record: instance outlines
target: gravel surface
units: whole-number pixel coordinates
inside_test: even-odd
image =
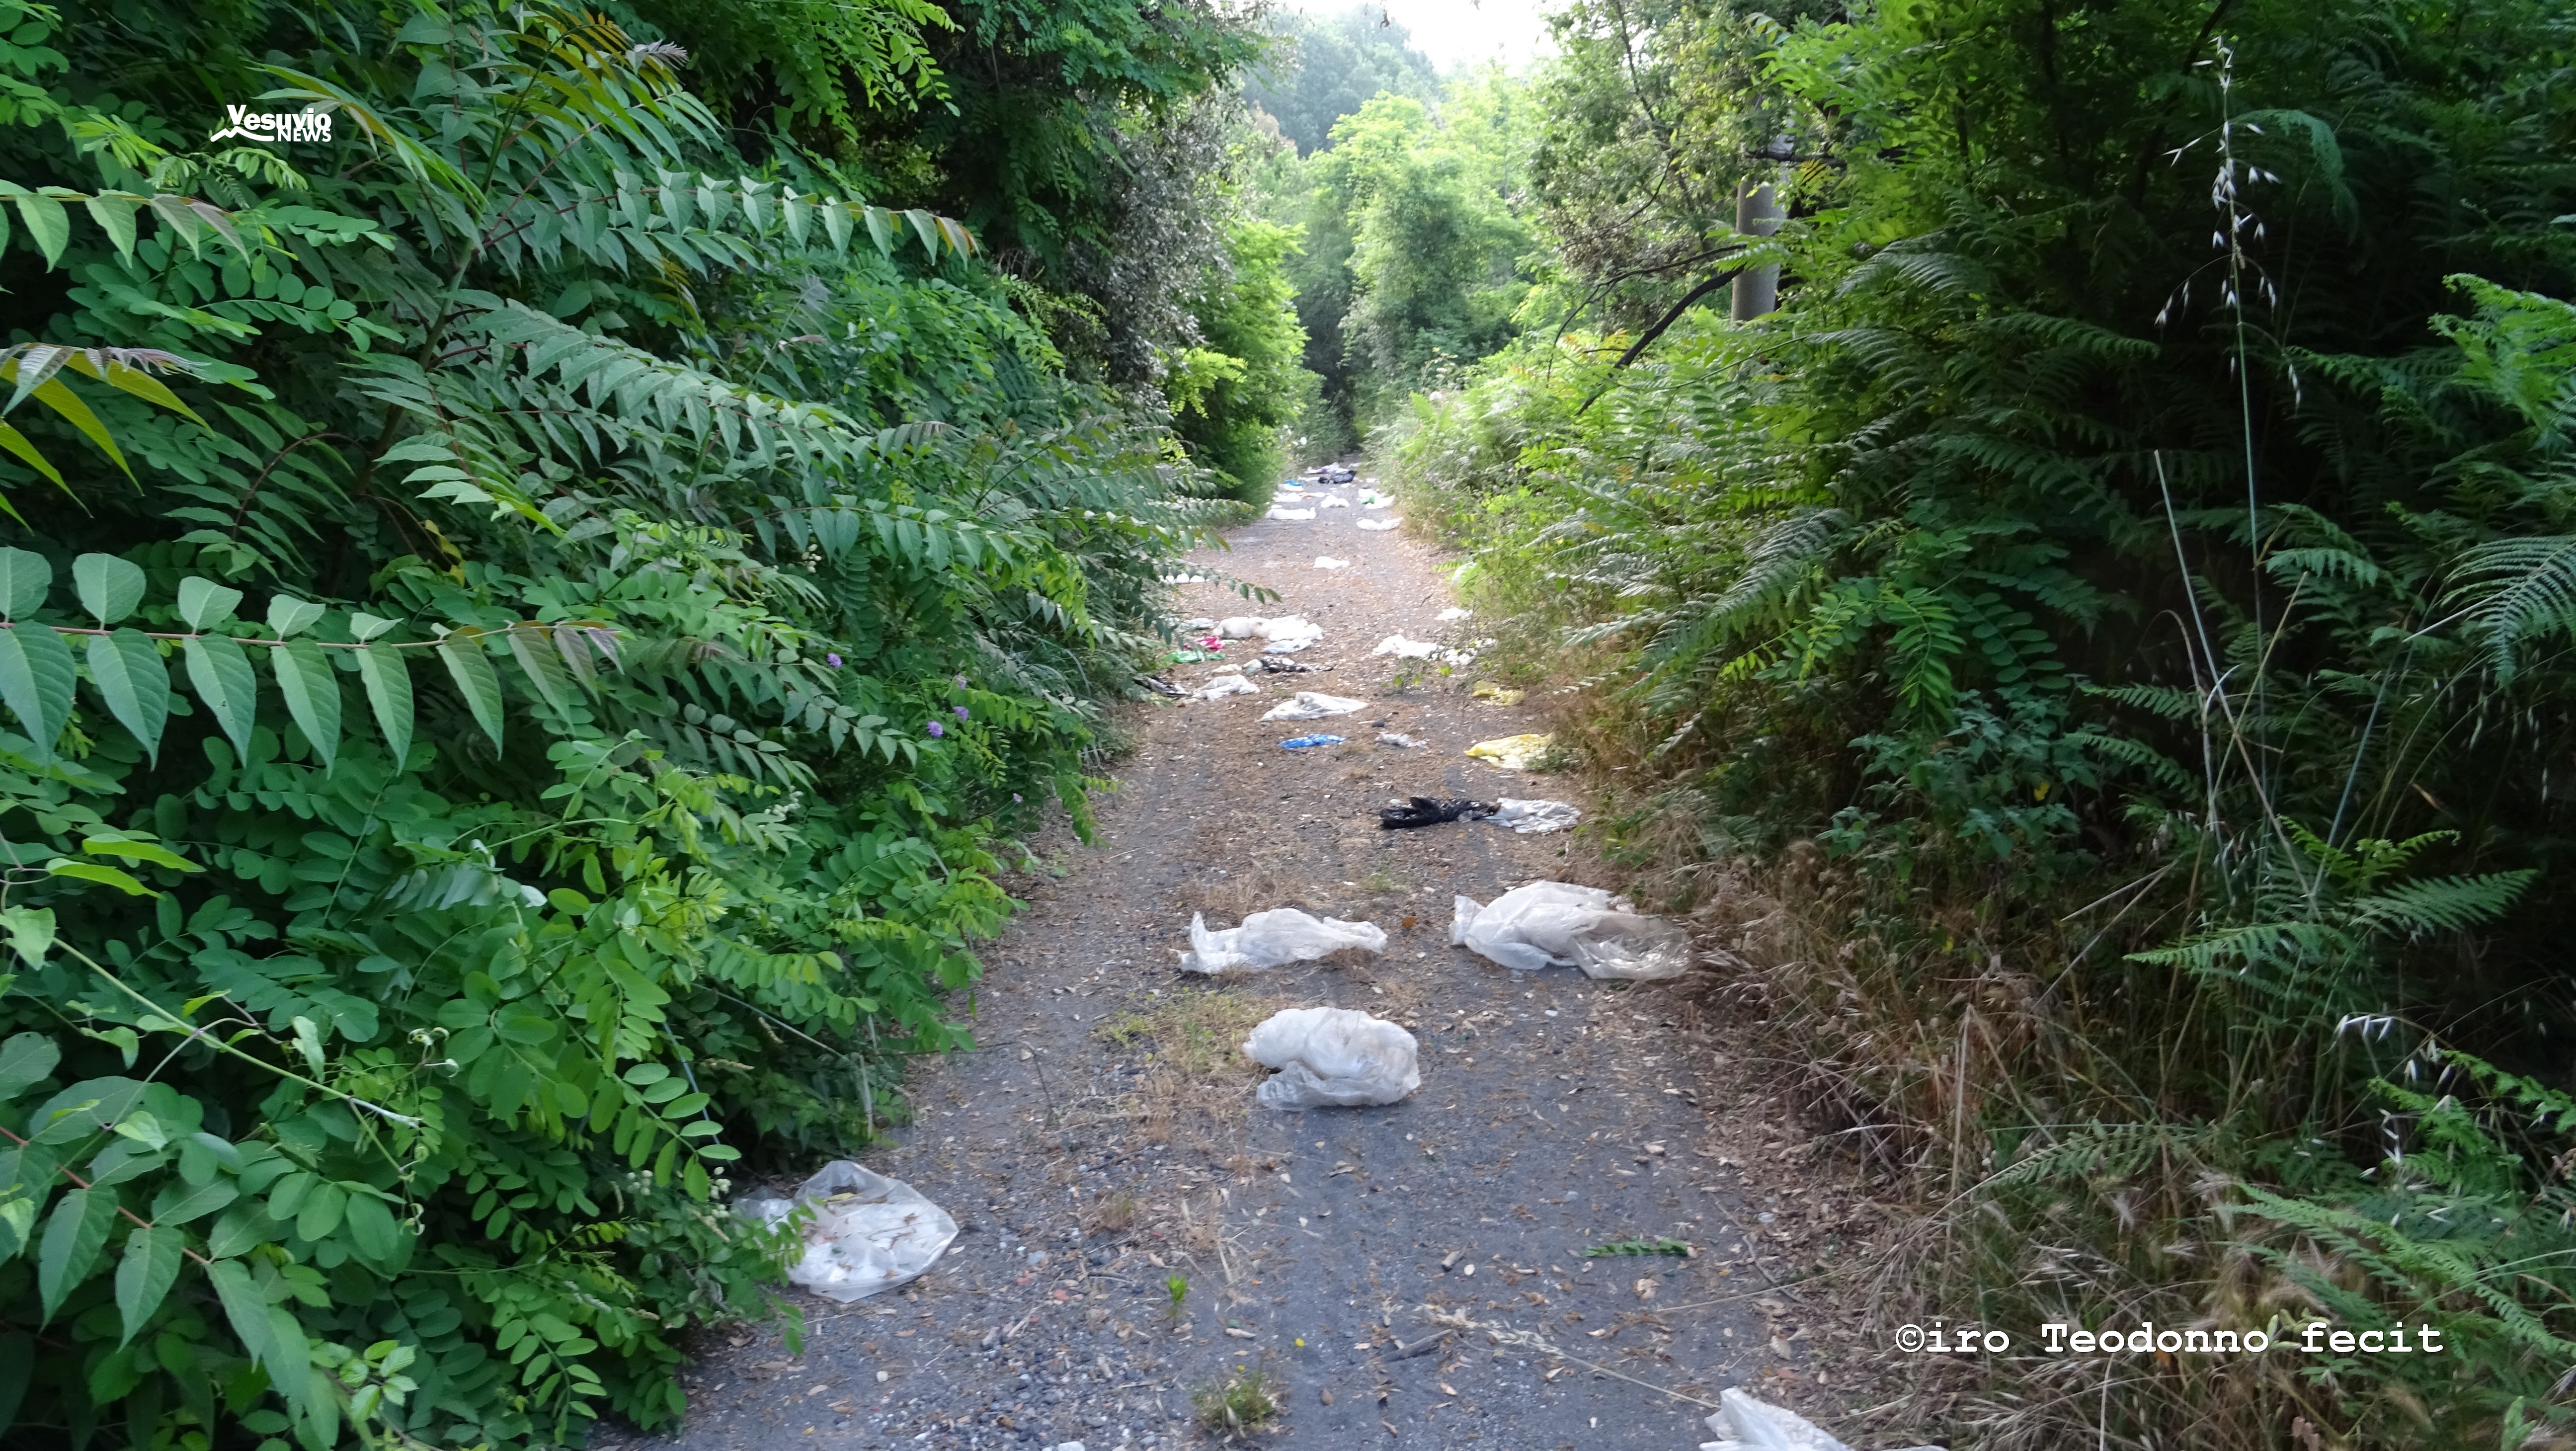
[[[1058,841],[1042,870],[1010,885],[1029,905],[991,950],[973,1004],[980,1049],[915,1067],[910,1126],[864,1159],[950,1209],[964,1229],[944,1260],[907,1290],[845,1307],[809,1297],[801,1356],[769,1330],[717,1341],[685,1373],[694,1409],[674,1436],[603,1435],[628,1447],[1162,1447],[1223,1441],[1193,1400],[1261,1376],[1280,1410],[1245,1439],[1291,1447],[1690,1448],[1723,1385],[1806,1406],[1823,1322],[1790,1287],[1805,1231],[1834,1222],[1833,1194],[1746,1177],[1752,1154],[1782,1158],[1679,987],[1598,984],[1570,970],[1516,975],[1446,944],[1453,892],[1485,900],[1528,880],[1613,881],[1576,836],[1520,836],[1483,822],[1381,831],[1374,811],[1394,796],[1567,796],[1571,779],[1512,773],[1462,754],[1476,740],[1540,729],[1534,709],[1471,699],[1472,665],[1447,679],[1367,652],[1388,633],[1472,646],[1476,621],[1436,622],[1450,603],[1437,551],[1402,532],[1361,531],[1357,507],[1247,526],[1191,566],[1275,588],[1285,602],[1255,606],[1211,583],[1183,589],[1189,612],[1305,614],[1326,633],[1295,659],[1315,674],[1254,676],[1262,693],[1145,711],[1091,846]],[[1272,1010],[1323,1003],[1401,1021],[1421,1040],[1422,1089],[1392,1107],[1274,1112],[1251,1102],[1262,1071],[1234,1046]],[[1224,928],[1248,911],[1288,905],[1384,926],[1386,953],[1209,981],[1175,969],[1193,910]],[[1360,714],[1291,725],[1257,719],[1300,687],[1369,700]],[[1587,1247],[1667,1238],[1694,1254],[1585,1258]],[[1280,740],[1322,729],[1351,744],[1289,752]],[[1380,729],[1421,738],[1418,750],[1379,744]],[[1196,663],[1170,671],[1186,687],[1213,673]]]

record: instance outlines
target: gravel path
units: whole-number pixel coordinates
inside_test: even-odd
[[[1400,532],[1360,531],[1360,507],[1246,526],[1192,566],[1262,583],[1285,601],[1256,607],[1210,583],[1184,590],[1191,611],[1307,614],[1325,637],[1296,658],[1317,674],[1256,676],[1263,694],[1148,711],[1089,848],[1065,842],[1043,871],[1012,885],[1030,905],[992,948],[974,1006],[981,1049],[915,1069],[912,1126],[866,1160],[951,1209],[965,1229],[941,1264],[905,1292],[845,1306],[809,1299],[802,1355],[787,1353],[774,1331],[717,1343],[686,1374],[694,1410],[676,1436],[604,1436],[634,1447],[1161,1447],[1217,1441],[1192,1399],[1259,1374],[1277,1391],[1281,1414],[1250,1438],[1290,1448],[1689,1448],[1718,1387],[1744,1383],[1793,1401],[1814,1373],[1788,1264],[1791,1220],[1816,1208],[1740,1189],[1745,1153],[1715,1119],[1739,1103],[1684,991],[1596,983],[1568,970],[1518,976],[1446,944],[1453,892],[1485,899],[1531,879],[1611,881],[1575,837],[1521,837],[1483,822],[1384,832],[1373,814],[1391,795],[1565,795],[1568,779],[1514,774],[1461,754],[1475,740],[1537,729],[1534,710],[1470,699],[1471,673],[1407,683],[1370,646],[1391,632],[1471,644],[1474,622],[1436,623],[1450,602],[1434,549]],[[1261,1071],[1235,1049],[1247,1028],[1281,1006],[1355,1006],[1407,1024],[1422,1042],[1422,1090],[1395,1107],[1275,1112],[1251,1103]],[[1384,956],[1211,982],[1174,969],[1194,909],[1229,927],[1246,911],[1285,905],[1380,923],[1392,939]],[[1300,686],[1372,701],[1362,714],[1289,727],[1257,718]],[[1584,1257],[1588,1246],[1670,1237],[1695,1255]],[[1352,744],[1290,752],[1279,741],[1318,728]],[[1378,744],[1380,726],[1427,742],[1416,750]],[[1172,671],[1195,686],[1209,665]]]

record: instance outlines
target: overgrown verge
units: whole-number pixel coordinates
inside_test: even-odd
[[[1165,436],[1067,376],[956,221],[868,204],[827,163],[727,130],[683,84],[684,52],[556,4],[44,7],[0,0],[0,227],[12,297],[0,530],[0,916],[14,969],[0,978],[0,1431],[12,1446],[571,1445],[607,1413],[660,1426],[684,1408],[672,1373],[698,1325],[768,1312],[776,1248],[725,1215],[721,1200],[747,1153],[802,1162],[863,1144],[898,1108],[896,1055],[966,1042],[947,1005],[1008,908],[995,857],[1051,803],[1085,823],[1083,751],[1156,629],[1160,584],[1207,517]],[[874,80],[899,93],[921,79],[897,45]]]
[[[2576,569],[2576,307],[2576,175],[2543,158],[2571,118],[2566,17],[2502,0],[2430,11],[2377,3],[2203,11],[2121,2],[2034,18],[2005,5],[1876,11],[1783,29],[1757,17],[1668,13],[1644,48],[1718,45],[1742,63],[1734,103],[1794,154],[1778,314],[1748,327],[1687,311],[1661,335],[1530,337],[1396,433],[1398,489],[1476,548],[1479,614],[1511,614],[1528,673],[1570,683],[1562,729],[1619,793],[1608,845],[1679,908],[1747,859],[1786,906],[1772,961],[1742,979],[1799,1049],[1818,1110],[1912,1186],[1927,1211],[1887,1282],[1886,1325],[1940,1318],[2007,1331],[2023,1357],[1911,1363],[1966,1396],[1955,1423],[1905,1429],[1968,1446],[2533,1447],[2576,1442],[2576,1107],[2561,1045],[2576,1024],[2556,961],[2567,906],[2541,884],[2576,840],[2565,787]],[[2226,1357],[2126,1338],[2154,1331],[2267,1333],[2273,1352]],[[2049,1325],[2123,1335],[2118,1351],[2044,1353]],[[2401,1324],[2443,1352],[2367,1352]]]

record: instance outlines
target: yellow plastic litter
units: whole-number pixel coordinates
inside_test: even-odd
[[[1480,742],[1466,750],[1467,757],[1487,759],[1507,769],[1518,770],[1529,769],[1552,746],[1553,734],[1523,734]]]
[[[1517,705],[1524,699],[1525,691],[1518,689],[1501,687],[1489,680],[1477,682],[1470,693],[1473,698],[1506,706]]]

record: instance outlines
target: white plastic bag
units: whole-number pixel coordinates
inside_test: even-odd
[[[1580,821],[1580,811],[1570,804],[1560,801],[1500,798],[1495,814],[1487,818],[1496,824],[1508,826],[1518,834],[1545,834],[1570,828]]]
[[[1259,688],[1239,674],[1225,674],[1214,677],[1210,682],[1191,693],[1195,698],[1212,701],[1234,695],[1260,693]]]
[[[1642,981],[1674,977],[1688,970],[1691,956],[1688,935],[1677,925],[1633,913],[1628,902],[1600,889],[1555,882],[1537,882],[1514,889],[1487,906],[1463,896],[1454,898],[1451,941],[1511,969],[1532,972],[1548,966],[1576,965],[1591,977]]]
[[[1320,508],[1351,508],[1350,500],[1339,496],[1327,496],[1320,501]]]
[[[1357,527],[1363,530],[1374,531],[1387,531],[1399,528],[1403,521],[1400,517],[1387,517],[1375,519],[1361,519],[1357,521]]]
[[[1329,570],[1348,567],[1348,561],[1329,556],[1318,555],[1313,563],[1313,568]]]
[[[1280,1011],[1254,1029],[1241,1047],[1251,1058],[1280,1072],[1261,1083],[1256,1096],[1264,1106],[1280,1109],[1391,1104],[1411,1094],[1420,1084],[1416,1039],[1402,1027],[1358,1011],[1327,1006]]]
[[[1267,721],[1285,721],[1308,720],[1353,713],[1366,708],[1366,702],[1312,691],[1298,691],[1293,698],[1274,707],[1260,719]]]
[[[1182,970],[1212,974],[1235,968],[1257,970],[1297,961],[1310,961],[1349,947],[1377,953],[1385,947],[1386,933],[1374,924],[1316,917],[1297,909],[1283,908],[1249,914],[1236,928],[1213,931],[1207,928],[1202,914],[1194,914],[1190,935],[1193,951],[1180,954]]]
[[[1707,1418],[1705,1424],[1723,1439],[1702,1444],[1700,1451],[1852,1451],[1846,1444],[1788,1410],[1761,1402],[1735,1387],[1721,1392],[1721,1411]]]
[[[834,1160],[803,1183],[793,1199],[752,1199],[735,1207],[741,1217],[769,1225],[784,1222],[799,1206],[811,1204],[815,1212],[801,1231],[807,1247],[802,1258],[788,1268],[788,1281],[835,1301],[849,1303],[916,1279],[933,1265],[960,1231],[955,1219],[907,1183],[882,1176],[847,1160]]]
[[[1371,656],[1391,655],[1399,659],[1412,659],[1427,658],[1441,648],[1435,642],[1411,640],[1399,633],[1383,638],[1371,651]]]
[[[1316,517],[1316,511],[1312,509],[1293,509],[1274,506],[1266,511],[1265,517],[1269,519],[1295,521],[1310,520]]]
[[[1441,622],[1446,622],[1466,619],[1472,617],[1472,610],[1462,607],[1453,606],[1443,609],[1434,618]]]
[[[1266,641],[1263,653],[1292,653],[1320,641],[1323,632],[1319,626],[1301,616],[1292,615],[1260,621],[1258,635]]]

